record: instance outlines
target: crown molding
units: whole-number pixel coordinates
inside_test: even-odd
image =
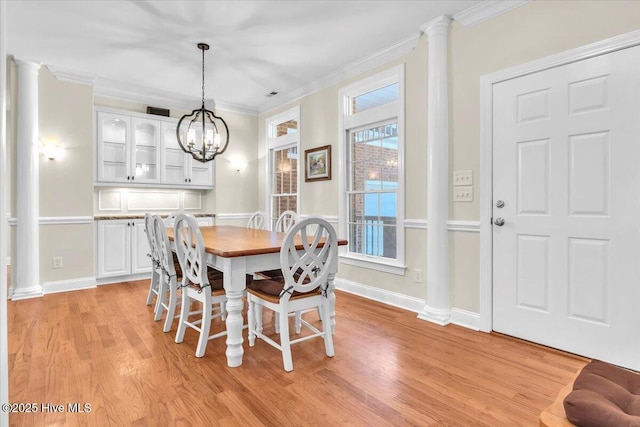
[[[453,15],[453,19],[461,24],[465,27],[473,27],[477,25],[530,2],[532,0],[487,0]]]
[[[45,65],[48,69],[58,80],[62,81],[89,85],[94,86],[98,77],[83,73],[72,70],[66,69],[52,65]]]
[[[421,35],[418,30],[415,34],[402,40],[379,51],[354,62],[323,78],[312,82],[298,89],[288,93],[284,96],[266,102],[259,107],[259,113],[264,114],[292,102],[353,77],[394,60],[411,52],[415,47]]]
[[[136,102],[149,105],[158,105],[190,111],[200,106],[201,102],[201,98],[157,90],[134,85],[125,84],[106,79],[98,78],[94,88],[94,95],[102,96]],[[235,112],[257,116],[258,112],[255,108],[238,104],[218,102],[208,99],[209,105],[214,105],[216,110],[222,110],[230,112]]]
[[[80,72],[51,65],[47,65],[48,69],[58,80],[75,83],[91,85],[94,89],[94,95],[151,105],[160,105],[164,107],[176,108],[189,111],[200,105],[201,101],[199,97],[188,96],[115,81]],[[258,110],[252,107],[239,104],[220,102],[215,102],[211,100],[206,101],[215,106],[216,110],[221,110],[257,116]]]
[[[435,28],[439,27],[444,27],[444,31],[448,31],[448,28],[452,21],[451,17],[447,15],[442,15],[434,19],[421,26],[420,29],[423,33],[427,33]]]

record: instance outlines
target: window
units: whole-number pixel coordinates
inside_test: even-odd
[[[272,229],[279,217],[284,211],[291,210],[297,212],[298,188],[298,151],[296,145],[278,149],[273,149],[271,154],[273,175],[271,181],[272,185],[271,194],[271,211]]]
[[[299,146],[300,142],[299,135],[299,106],[266,120],[267,132],[268,167],[267,212],[269,212],[271,227],[272,229],[281,213],[287,210],[298,212],[299,197],[298,193],[299,183]]]
[[[348,250],[341,256],[343,262],[398,274],[404,274],[404,197],[403,158],[404,110],[403,95],[404,87],[402,65],[344,88],[340,92],[340,152],[344,154],[346,169],[340,176],[340,186],[344,195],[340,209],[340,230],[349,240]]]

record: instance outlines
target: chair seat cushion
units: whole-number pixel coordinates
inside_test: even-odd
[[[640,374],[635,372],[600,361],[595,360],[585,366],[574,382],[573,391],[568,394],[563,402],[567,418],[578,426],[588,427],[627,426],[640,426]]]
[[[277,280],[283,277],[283,273],[281,269],[272,269],[274,270],[269,270],[257,272],[256,274],[261,277],[265,279],[273,279]]]
[[[280,294],[284,288],[285,283],[284,279],[279,280],[277,279],[265,279],[263,280],[255,280],[251,283],[247,285],[247,291],[252,294],[271,302],[278,303],[280,298]],[[307,293],[302,293],[294,291],[289,300],[314,296],[321,294],[319,289],[315,290],[315,291]]]

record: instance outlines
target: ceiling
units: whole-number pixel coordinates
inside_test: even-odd
[[[176,105],[196,103],[201,96],[201,51],[195,46],[199,41],[212,45],[205,55],[207,99],[215,99],[217,106],[257,112],[265,110],[291,99],[293,95],[371,56],[419,34],[420,26],[443,14],[452,15],[480,3],[480,0],[398,1],[157,1],[106,0],[60,1],[56,0],[22,1],[7,1],[7,51],[19,59],[34,60],[92,82],[105,93],[154,93],[161,99],[177,99]],[[268,97],[272,90],[279,94]]]

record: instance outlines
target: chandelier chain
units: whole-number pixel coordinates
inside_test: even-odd
[[[204,56],[205,52],[205,49],[202,49],[202,105],[204,108],[205,102],[205,60]]]

